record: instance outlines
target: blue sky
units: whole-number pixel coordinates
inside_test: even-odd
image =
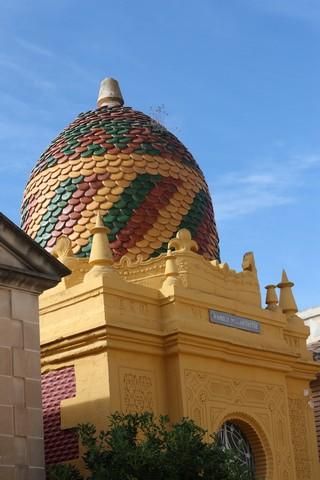
[[[167,113],[166,124],[187,145],[202,167],[212,192],[220,235],[222,259],[239,270],[243,253],[251,249],[255,253],[261,285],[279,282],[283,266],[294,283],[297,302],[301,309],[320,304],[320,214],[320,63],[319,56],[320,34],[320,1],[315,0],[164,0],[157,2],[146,0],[92,0],[12,0],[2,2],[0,21],[0,192],[1,210],[17,223],[23,189],[33,164],[52,139],[80,112],[94,108],[100,80],[108,75],[119,79],[126,103],[147,113],[163,104]]]

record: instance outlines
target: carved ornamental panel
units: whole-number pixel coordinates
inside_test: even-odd
[[[119,370],[120,381],[121,409],[123,413],[135,412],[139,413],[147,411],[151,412],[156,410],[155,399],[155,383],[154,372],[152,371],[140,369],[132,369],[121,367]]]

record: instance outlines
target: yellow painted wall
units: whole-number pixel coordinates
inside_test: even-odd
[[[44,372],[67,365],[75,365],[77,394],[74,398],[63,401],[61,406],[62,428],[70,428],[81,422],[90,421],[103,429],[107,415],[116,410],[127,412],[152,410],[156,413],[168,414],[173,421],[182,416],[189,416],[211,432],[216,431],[228,419],[237,422],[249,438],[256,458],[258,474],[265,480],[320,480],[313,414],[309,406],[309,384],[318,370],[304,344],[309,332],[300,319],[291,312],[285,314],[279,306],[273,304],[267,309],[261,306],[260,291],[253,256],[246,257],[241,272],[235,272],[226,265],[206,260],[182,245],[172,255],[133,264],[125,258],[118,264],[88,272],[91,267],[84,260],[66,259],[74,273],[54,289],[41,296],[41,325],[42,367]],[[209,308],[259,321],[262,333],[253,333],[209,322]]]

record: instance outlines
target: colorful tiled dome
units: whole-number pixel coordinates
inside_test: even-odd
[[[22,228],[43,247],[51,249],[60,235],[67,235],[72,241],[74,255],[88,256],[91,248],[91,231],[97,211],[102,213],[105,225],[110,229],[109,240],[116,260],[125,255],[134,259],[140,254],[146,259],[166,251],[168,241],[182,228],[189,229],[194,239],[198,242],[200,253],[211,258],[219,258],[218,239],[211,200],[203,174],[191,154],[177,138],[152,118],[129,107],[122,106],[122,98],[119,90],[117,95],[111,92],[109,96],[102,92],[99,102],[100,107],[93,111],[82,113],[56,138],[42,155],[33,170],[26,187],[22,207]]]

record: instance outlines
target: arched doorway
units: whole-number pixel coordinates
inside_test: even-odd
[[[250,480],[265,480],[270,478],[270,467],[267,473],[267,460],[266,453],[256,429],[251,426],[248,422],[238,418],[228,418],[223,423],[217,433],[219,443],[227,448],[235,451],[242,464],[246,466],[250,475]]]

